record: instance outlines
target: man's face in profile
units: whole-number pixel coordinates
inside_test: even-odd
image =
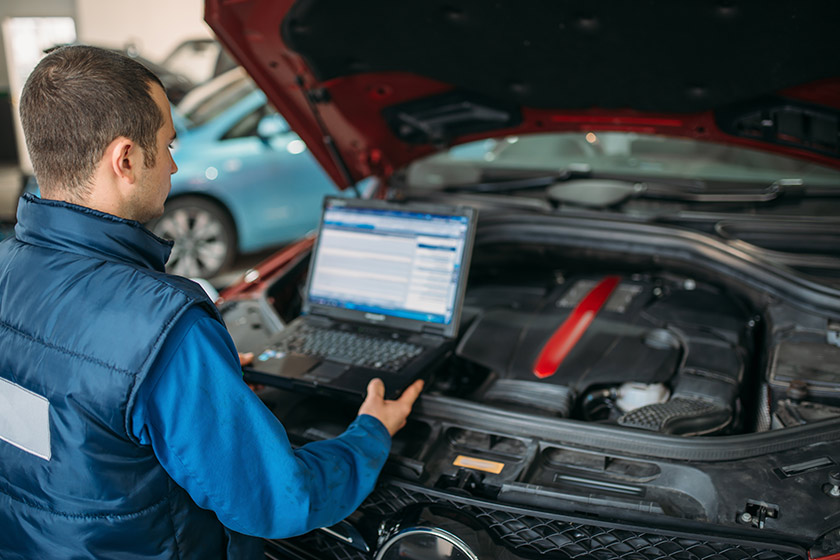
[[[156,83],[151,83],[151,96],[163,116],[164,124],[157,132],[153,167],[147,167],[148,158],[144,156],[144,165],[137,171],[138,175],[137,187],[130,203],[130,217],[140,222],[144,223],[161,216],[164,210],[164,203],[171,189],[171,175],[178,171],[169,148],[176,135],[169,102],[162,87]]]

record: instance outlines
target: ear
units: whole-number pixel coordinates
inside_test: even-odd
[[[106,157],[109,164],[109,168],[117,179],[126,183],[133,184],[136,180],[136,172],[142,164],[142,153],[136,143],[124,137],[117,137],[109,146],[106,150]]]

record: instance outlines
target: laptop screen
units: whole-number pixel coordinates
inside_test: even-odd
[[[474,226],[474,211],[468,208],[431,205],[416,206],[378,201],[331,199],[326,201],[308,284],[307,303],[311,306],[354,312],[373,322],[394,318],[449,327],[456,320],[465,282]]]

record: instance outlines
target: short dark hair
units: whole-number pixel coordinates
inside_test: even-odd
[[[137,61],[112,51],[96,47],[76,45],[57,48],[42,59],[29,76],[22,92],[20,103],[21,121],[35,175],[42,190],[49,192],[62,191],[73,197],[85,197],[89,191],[90,181],[108,145],[118,137],[123,136],[137,143],[143,151],[145,166],[153,166],[156,153],[156,136],[165,119],[151,95],[153,82],[163,86],[158,77]]]

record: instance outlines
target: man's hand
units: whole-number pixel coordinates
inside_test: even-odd
[[[240,365],[245,366],[243,365],[248,365],[253,362],[254,353],[249,352],[244,354],[242,353],[238,353],[240,364]]]
[[[242,353],[238,353],[240,364],[242,366],[248,365],[253,362],[254,354],[249,352],[244,354]],[[247,384],[252,391],[257,392],[263,389],[264,385],[247,383]]]
[[[384,400],[385,386],[381,379],[376,378],[371,380],[367,388],[367,396],[360,408],[358,414],[368,414],[380,420],[392,436],[403,427],[414,403],[422,390],[424,384],[423,380],[418,380],[408,387],[397,400]]]

